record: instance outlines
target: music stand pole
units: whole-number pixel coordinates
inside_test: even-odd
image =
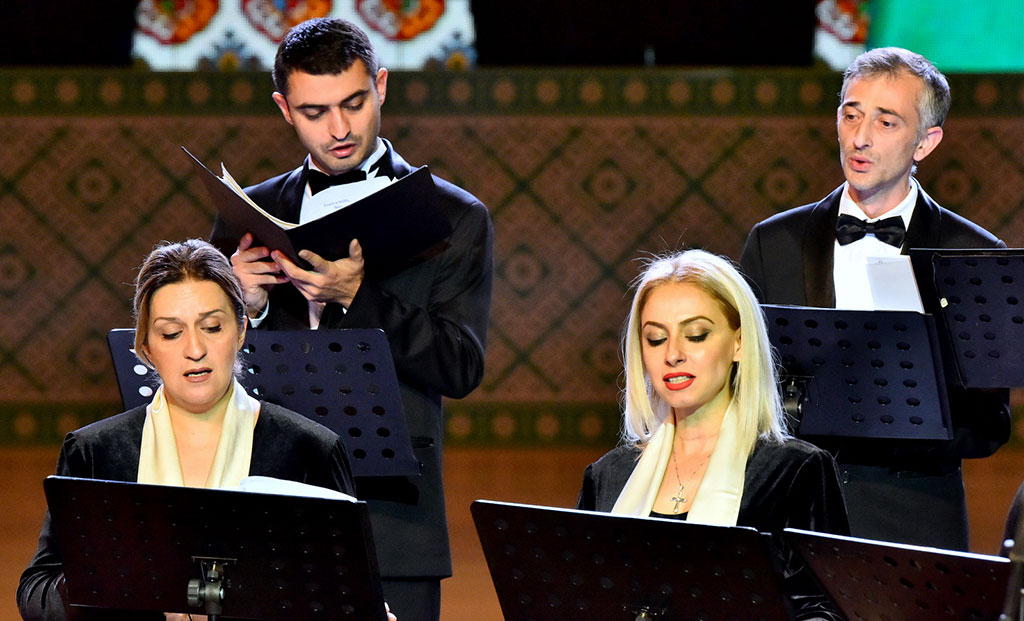
[[[635,618],[635,621],[649,621],[654,618],[649,614],[649,610],[645,607],[640,610]]]
[[[225,567],[232,559],[217,559],[198,557],[193,557],[200,565],[203,578],[188,580],[188,602],[190,606],[198,607],[202,606],[210,621],[217,621],[223,609],[224,595]]]
[[[999,617],[1000,621],[1010,621],[1015,618],[1019,621],[1024,621],[1024,519],[1018,519],[1012,547],[1007,555],[1013,565],[1007,585],[1007,590],[1002,613]]]

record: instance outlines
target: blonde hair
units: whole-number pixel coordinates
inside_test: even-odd
[[[701,250],[688,250],[670,255],[651,257],[634,283],[636,288],[623,339],[623,356],[625,367],[625,388],[622,395],[624,426],[622,433],[623,441],[644,447],[657,429],[671,414],[670,408],[650,386],[650,379],[643,365],[641,338],[641,314],[653,289],[668,283],[688,283],[700,288],[719,304],[732,329],[740,329],[741,349],[740,358],[731,375],[731,394],[738,407],[741,444],[752,451],[758,436],[780,443],[787,437],[777,383],[777,376],[763,313],[749,285],[730,260]]]

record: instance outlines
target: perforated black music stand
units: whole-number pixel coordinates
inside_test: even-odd
[[[1024,331],[1024,249],[958,250],[934,249],[911,249],[910,254],[926,311],[940,318],[939,331],[944,346],[943,354],[950,363],[949,380],[967,388],[992,388],[1024,386]]]
[[[386,336],[380,329],[347,329],[343,330],[247,331],[243,352],[244,370],[242,384],[252,396],[288,408],[330,428],[342,437],[349,452],[351,466],[354,476],[414,476],[420,474],[420,464],[413,454],[399,388]],[[133,350],[134,330],[116,329],[109,332],[108,339],[125,410],[149,403],[159,379],[140,363]]]
[[[783,593],[767,537],[750,528],[706,526],[670,520],[637,518],[574,510],[477,500],[470,507],[503,613],[506,620],[580,619],[585,620],[683,619],[764,621],[790,619],[789,600]]]
[[[989,621],[998,619],[1003,606],[1011,564],[1006,558],[947,551],[938,549],[887,543],[786,528],[784,536],[805,561],[831,598],[847,618],[855,620],[873,620],[934,621],[938,619]]]
[[[803,389],[799,435],[934,440],[951,439],[950,413],[932,316],[906,311],[858,311],[789,306],[763,305],[768,325],[769,338],[781,358],[781,378],[799,383]]]
[[[157,373],[141,362],[134,349],[134,329],[113,329],[108,332],[108,343],[124,410],[128,410],[150,402],[160,382]]]
[[[188,488],[49,476],[44,483],[51,519],[60,544],[70,603],[79,606],[142,611],[207,613],[233,618],[262,619],[385,620],[384,603],[366,504],[362,502],[209,489]]]

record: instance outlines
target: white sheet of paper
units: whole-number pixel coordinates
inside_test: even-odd
[[[366,180],[347,184],[335,186],[325,189],[312,196],[303,204],[300,225],[312,221],[341,209],[390,185],[394,180],[383,175]]]
[[[924,312],[923,306],[909,256],[902,255],[894,257],[869,257],[866,268],[875,310],[895,310]]]
[[[307,497],[353,501],[358,500],[349,495],[330,489],[293,481],[255,475],[244,478],[236,489],[244,492]]]
[[[223,162],[221,163],[222,171],[221,182],[223,183],[260,213],[283,229],[288,230],[295,228],[297,224],[288,222],[280,219],[267,212],[248,197],[244,192],[242,188],[234,179],[227,170]]]

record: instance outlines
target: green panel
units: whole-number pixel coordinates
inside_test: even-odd
[[[871,21],[868,37],[868,47],[898,46],[913,50],[929,59],[943,72],[1024,72],[1024,39],[1021,35],[1021,28],[1024,24],[1024,3],[1020,0],[875,0],[870,3]]]
[[[454,116],[469,114],[502,115],[808,115],[833,115],[841,79],[840,74],[820,69],[779,69],[767,71],[745,69],[549,70],[481,70],[465,73],[443,72],[393,72],[390,76],[385,113]],[[270,97],[273,88],[267,72],[212,73],[141,72],[134,70],[89,70],[77,71],[0,69],[0,115],[222,115],[238,116],[279,114]],[[974,76],[952,76],[954,93],[971,92],[971,84],[983,79],[1001,91],[996,101],[981,103],[964,98],[954,101],[960,113],[1014,114],[1024,110],[1024,103],[1018,95],[1024,84],[1024,74]]]
[[[621,429],[621,417],[617,404],[604,402],[586,403],[546,402],[538,403],[487,403],[450,401],[445,403],[446,415],[446,445],[450,447],[606,447],[611,448],[618,442]],[[67,432],[120,411],[120,403],[83,403],[39,404],[0,403],[0,446],[57,445]],[[1018,431],[1013,434],[1008,447],[1024,448],[1024,436]],[[1024,404],[1016,404],[1012,409],[1014,421],[1024,421]]]
[[[571,404],[554,402],[533,404],[450,402],[446,404],[447,420],[446,443],[451,446],[615,446],[621,419],[616,404],[602,403]],[[119,403],[71,403],[51,404],[29,403],[0,403],[0,445],[57,445],[67,432],[121,411]]]
[[[93,402],[89,403],[20,403],[2,402],[0,406],[0,445],[54,445],[59,443],[66,433],[121,411],[120,403]]]

